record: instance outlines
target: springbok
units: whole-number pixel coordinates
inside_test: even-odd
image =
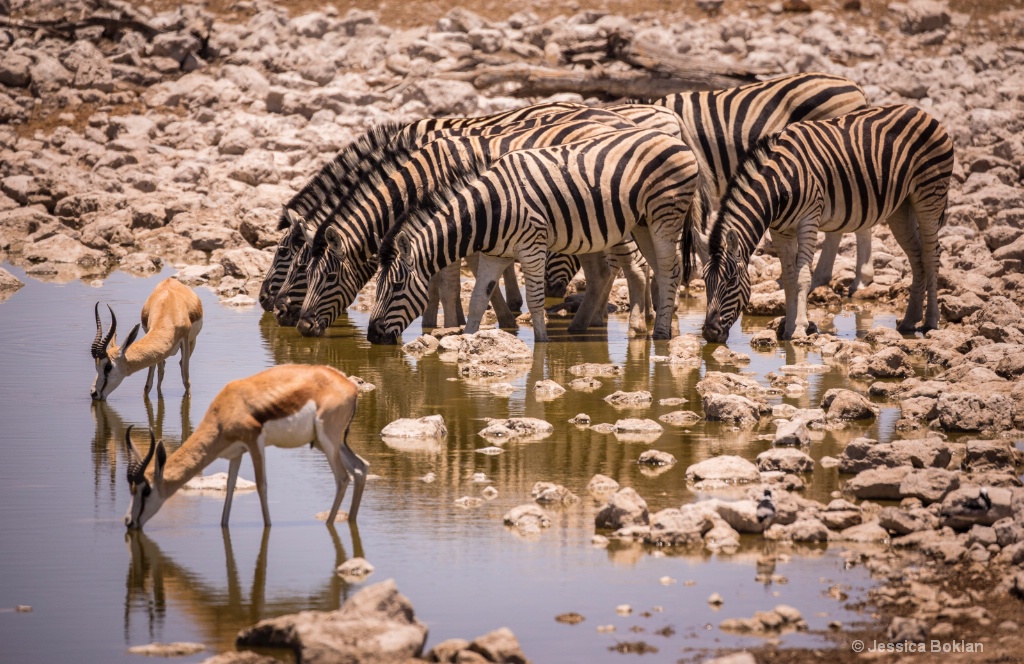
[[[347,443],[348,431],[357,406],[357,387],[340,371],[324,365],[279,365],[246,378],[230,382],[217,394],[193,434],[168,458],[162,441],[156,442],[150,430],[150,448],[144,459],[132,444],[129,427],[125,434],[129,458],[127,473],[132,499],[124,522],[129,529],[140,529],[160,508],[164,502],[200,471],[218,458],[230,459],[228,479],[221,526],[227,527],[235,485],[243,454],[247,452],[252,456],[255,478],[265,526],[270,527],[264,457],[265,446],[292,448],[316,444],[326,456],[336,481],[336,493],[327,523],[333,524],[348,485],[350,472],[356,481],[349,519],[355,521],[365,483],[368,464],[351,450]]]
[[[135,325],[127,337],[123,346],[119,347],[115,338],[117,321],[113,311],[108,305],[111,315],[111,326],[104,337],[97,303],[95,308],[96,334],[90,351],[95,360],[97,373],[91,392],[92,399],[103,400],[129,375],[145,368],[149,369],[144,391],[147,397],[152,387],[154,369],[158,369],[157,391],[160,395],[167,357],[181,350],[180,368],[186,395],[190,394],[189,361],[203,323],[203,308],[196,293],[173,278],[169,278],[159,283],[142,306],[141,323]],[[146,335],[136,342],[140,326]]]

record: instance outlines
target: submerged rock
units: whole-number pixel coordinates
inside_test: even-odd
[[[199,643],[187,642],[181,642],[165,643],[156,642],[145,645],[129,647],[128,652],[132,654],[154,657],[182,657],[192,655],[201,652],[206,649],[205,645]]]
[[[398,438],[443,438],[447,436],[447,430],[442,415],[431,415],[419,418],[402,418],[394,421],[384,427],[381,432],[381,437]]]
[[[489,419],[486,427],[477,434],[491,442],[514,440],[521,441],[532,441],[541,440],[551,435],[554,429],[553,425],[543,420],[526,417],[519,417],[506,419]]]
[[[646,501],[630,486],[617,491],[609,498],[607,503],[597,514],[595,518],[595,528],[617,530],[624,527],[635,526],[645,526],[649,524],[649,515]]]
[[[710,421],[722,421],[731,422],[742,425],[752,425],[757,423],[761,417],[771,413],[771,408],[763,402],[755,401],[740,395],[711,393],[705,395],[702,400],[705,417]]]
[[[756,482],[760,480],[760,473],[755,465],[742,457],[725,455],[708,459],[688,467],[685,474],[688,481],[714,480],[729,483],[735,483]]]
[[[605,397],[605,401],[615,407],[644,407],[648,406],[653,402],[653,398],[650,392],[646,391],[629,392],[617,391],[612,394]]]
[[[542,529],[550,527],[552,523],[550,516],[541,508],[535,504],[525,504],[514,508],[508,512],[503,517],[503,521],[505,525],[516,528],[520,533],[525,534],[537,533]]]

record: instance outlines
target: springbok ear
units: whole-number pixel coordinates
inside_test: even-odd
[[[139,332],[141,324],[136,324],[127,337],[124,346],[120,350],[121,355],[125,354],[130,345],[135,342]]]
[[[154,476],[155,481],[158,485],[163,483],[163,474],[167,459],[167,453],[163,441],[159,440],[156,445]]]
[[[333,226],[329,226],[325,231],[324,237],[328,247],[332,252],[339,253],[341,249],[342,238],[337,228]]]

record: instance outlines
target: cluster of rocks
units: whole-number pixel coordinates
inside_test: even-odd
[[[951,130],[958,156],[948,220],[941,237],[943,313],[952,320],[998,293],[1021,293],[1024,223],[1019,182],[1024,166],[1023,58],[995,40],[1024,33],[1024,18],[1018,9],[975,20],[930,0],[910,0],[876,22],[828,6],[817,10],[816,3],[784,3],[735,11],[704,13],[667,22],[648,14],[630,18],[589,10],[544,21],[525,10],[497,22],[458,8],[431,25],[408,29],[389,27],[375,14],[355,9],[342,16],[332,8],[297,16],[270,2],[247,3],[240,13],[213,15],[191,6],[159,11],[112,2],[105,5],[154,29],[151,39],[131,27],[106,33],[101,26],[79,28],[69,43],[52,32],[4,27],[0,80],[0,251],[34,278],[64,280],[121,269],[142,274],[158,270],[165,261],[181,267],[181,278],[191,284],[208,284],[226,299],[248,303],[268,265],[281,206],[337,151],[370,126],[386,121],[410,121],[427,116],[488,114],[521,105],[528,100],[506,96],[507,86],[479,89],[459,76],[466,62],[544,62],[545,66],[570,69],[584,62],[573,56],[579,46],[617,34],[678,54],[767,72],[829,71],[860,82],[872,104],[907,102],[925,106]],[[877,232],[873,282],[857,296],[896,299],[905,296],[909,265],[885,229]],[[769,251],[753,259],[754,308],[778,311],[778,262]],[[46,1],[19,7],[19,16],[35,19],[68,18],[90,6]],[[836,264],[838,286],[853,279],[849,246]],[[559,99],[596,102],[567,91]],[[611,70],[629,67],[612,61]]]
[[[411,602],[399,592],[393,579],[363,588],[350,597],[337,611],[307,611],[264,620],[239,632],[235,643],[242,648],[277,648],[292,651],[297,661],[311,664],[347,661],[372,663],[417,662],[471,662],[505,664],[524,664],[528,662],[514,634],[505,627],[471,640],[449,639],[437,644],[424,654],[428,628],[416,616]],[[221,654],[205,660],[203,664],[273,664],[277,659],[244,650]]]

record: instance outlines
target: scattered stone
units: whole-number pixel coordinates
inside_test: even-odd
[[[757,423],[763,415],[770,414],[771,408],[763,402],[755,401],[740,395],[711,393],[703,396],[702,402],[705,416],[709,421],[722,421],[731,422],[741,425],[752,425]]]
[[[362,557],[357,557],[347,560],[336,568],[336,573],[348,583],[356,583],[361,582],[374,572],[374,566]]]
[[[384,427],[381,432],[382,438],[443,438],[447,436],[447,429],[441,415],[432,415],[419,418],[402,418],[394,421]]]
[[[587,491],[596,497],[604,496],[615,492],[619,490],[619,484],[613,479],[603,475],[597,474],[592,477],[587,486]]]
[[[580,498],[564,486],[548,482],[537,482],[531,491],[531,495],[535,498],[536,502],[543,504],[557,504],[568,505],[578,503]]]
[[[605,401],[615,407],[644,407],[648,406],[652,403],[653,398],[650,392],[645,391],[629,392],[617,391],[612,394],[605,397]]]
[[[570,423],[579,426],[588,426],[591,422],[590,416],[584,413],[580,413],[568,421]]]
[[[534,393],[538,400],[546,401],[556,399],[565,393],[566,389],[553,380],[544,380],[542,381],[537,381],[534,386]]]
[[[251,627],[241,630],[236,639],[237,646],[264,648],[283,648],[291,650],[300,662],[351,661],[401,661],[421,655],[427,634],[427,627],[416,619],[411,602],[399,593],[393,579],[366,587],[354,594],[336,611],[306,611],[264,620]]]
[[[677,426],[690,426],[694,425],[702,420],[701,416],[692,411],[684,410],[680,410],[661,415],[658,419],[667,424]]]
[[[525,504],[514,508],[508,512],[503,517],[503,521],[505,525],[515,527],[521,534],[531,534],[540,532],[542,529],[550,527],[552,522],[550,516],[536,504]]]
[[[503,419],[487,419],[488,425],[477,434],[491,442],[502,442],[513,440],[522,442],[543,440],[553,433],[554,427],[550,423],[536,418],[522,417]]]
[[[566,613],[560,614],[555,617],[555,621],[564,624],[575,625],[584,621],[585,617],[575,612]]]
[[[165,643],[156,642],[145,645],[129,647],[128,652],[132,654],[154,657],[182,657],[192,655],[203,651],[207,648],[204,644],[189,642],[183,642]]]
[[[828,420],[851,420],[874,419],[879,414],[879,408],[869,401],[863,396],[850,390],[834,388],[827,391],[822,400],[821,405],[827,412]]]
[[[184,484],[181,490],[191,492],[216,493],[222,493],[227,491],[228,473],[222,472],[207,476],[198,476],[194,477]],[[256,489],[256,483],[239,477],[236,478],[235,491],[252,491]]]
[[[670,454],[656,450],[647,450],[642,452],[637,462],[642,465],[666,466],[675,464],[676,460],[674,456]]]
[[[733,483],[756,482],[760,480],[760,475],[756,466],[742,457],[723,455],[704,460],[687,468],[686,477],[688,481],[704,481],[711,480],[726,483]]]
[[[619,490],[610,496],[607,503],[597,514],[595,518],[595,527],[598,529],[617,530],[624,527],[649,525],[649,515],[646,501],[630,486]],[[595,483],[592,479],[588,489]]]
[[[788,448],[768,449],[757,456],[757,468],[762,471],[780,471],[790,473],[803,473],[812,472],[814,465],[814,460],[806,454],[796,449]]]
[[[719,593],[715,592],[710,595],[707,600],[707,603],[713,606],[720,606],[724,604],[724,600]]]

